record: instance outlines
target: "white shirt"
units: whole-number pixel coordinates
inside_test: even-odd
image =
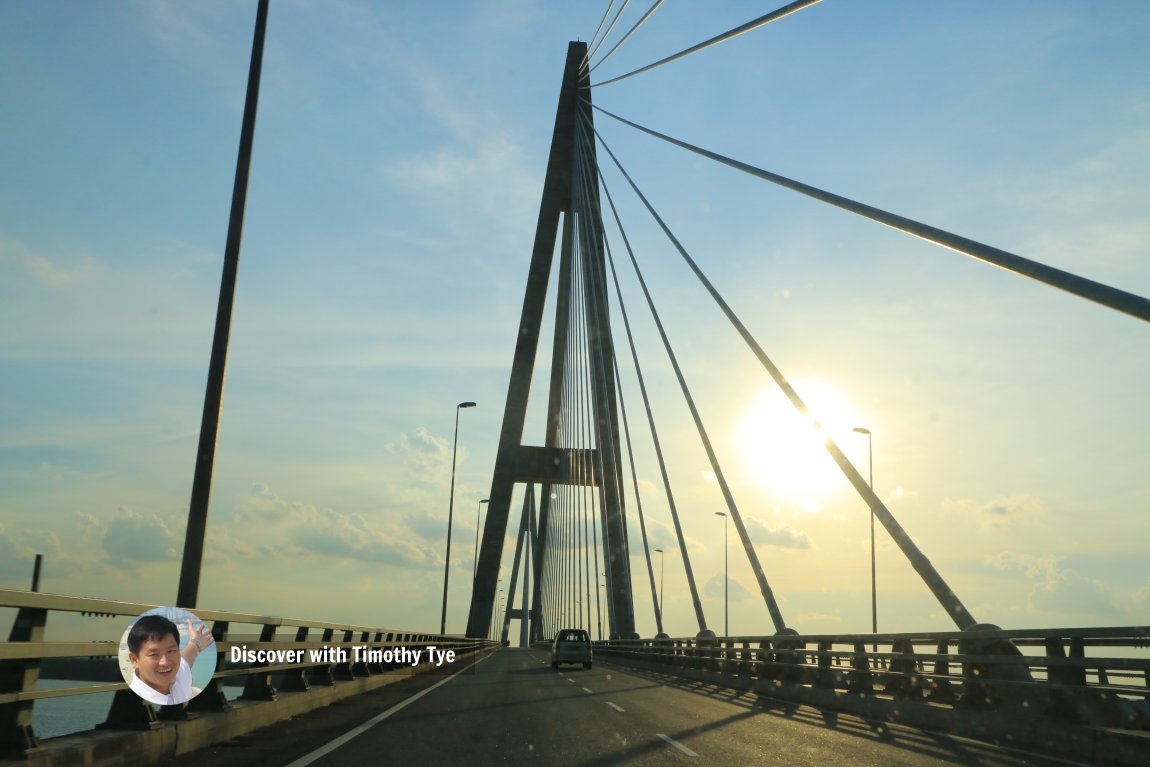
[[[175,705],[185,703],[193,697],[191,669],[186,661],[181,656],[179,669],[167,695],[156,690],[143,681],[138,675],[134,676],[130,684],[130,689],[145,700],[158,705]]]

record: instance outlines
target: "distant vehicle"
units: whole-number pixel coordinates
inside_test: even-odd
[[[588,632],[582,629],[565,629],[558,631],[553,642],[551,652],[551,664],[553,669],[558,669],[561,663],[581,663],[585,669],[590,669],[592,665],[592,645]]]

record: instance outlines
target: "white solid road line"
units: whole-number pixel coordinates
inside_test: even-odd
[[[333,740],[324,746],[290,763],[286,767],[304,767],[321,758],[417,700],[450,681],[460,674],[493,656],[494,652],[459,670],[450,676],[398,703],[380,714]]]
[[[616,704],[609,701],[605,704],[611,707],[617,711],[621,713],[625,713],[625,710]]]
[[[693,757],[697,757],[700,755],[687,747],[671,738],[665,734],[661,733],[657,733],[657,736],[672,746],[676,748],[688,756]]]

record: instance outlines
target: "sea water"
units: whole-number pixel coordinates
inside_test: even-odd
[[[38,700],[34,703],[32,721],[34,731],[40,740],[92,729],[106,720],[115,692],[110,692],[96,693]],[[94,683],[82,681],[40,679],[37,683],[37,690],[50,690],[89,686]]]

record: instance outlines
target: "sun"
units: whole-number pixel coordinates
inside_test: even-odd
[[[842,392],[827,383],[814,380],[791,382],[809,409],[809,415],[800,415],[782,392],[774,385],[761,391],[747,407],[735,428],[734,439],[747,475],[766,493],[802,511],[817,512],[832,498],[849,489],[849,485],[824,446],[824,433],[829,434],[853,460],[853,452],[849,440],[852,429],[861,423],[859,415]]]

